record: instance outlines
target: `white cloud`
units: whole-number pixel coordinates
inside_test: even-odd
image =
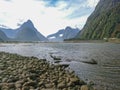
[[[87,5],[92,8],[96,6],[99,1],[100,0],[87,0]]]
[[[22,22],[19,21],[23,20],[21,21],[23,22],[27,20],[27,19],[31,19],[33,22],[35,26],[40,32],[46,36],[47,35],[55,32],[60,29],[67,27],[65,26],[70,26],[75,27],[76,25],[81,29],[85,23],[89,15],[82,16],[78,18],[69,19],[65,17],[69,15],[78,7],[75,4],[70,6],[69,8],[66,8],[68,4],[64,1],[61,0],[61,1],[57,3],[57,7],[46,7],[45,4],[44,0],[36,1],[38,0],[14,0],[10,1],[0,0],[0,24],[3,24],[12,28],[17,28],[17,24]],[[97,4],[94,4],[99,0],[88,0],[87,2],[89,7],[93,7]],[[77,4],[79,4],[78,2]]]

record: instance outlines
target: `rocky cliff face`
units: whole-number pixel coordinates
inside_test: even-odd
[[[80,33],[78,33],[78,36],[77,34],[76,38],[81,39],[96,39],[111,38],[120,38],[120,0],[100,0],[94,11],[89,17],[84,27]]]

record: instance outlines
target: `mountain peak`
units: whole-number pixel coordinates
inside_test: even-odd
[[[24,22],[24,24],[33,25],[32,21],[30,20],[26,20],[28,21]]]
[[[27,20],[27,21],[23,23],[21,27],[25,27],[34,28],[34,25],[31,20]]]
[[[34,25],[31,20],[27,20],[27,21],[23,23],[19,29],[19,30],[15,38],[16,41],[47,41],[47,39],[39,32],[37,30],[34,26]]]
[[[26,23],[33,24],[31,20],[29,18],[26,22]]]
[[[66,30],[73,29],[69,26],[68,26],[64,29]]]

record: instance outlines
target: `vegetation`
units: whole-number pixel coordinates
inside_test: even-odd
[[[76,38],[83,39],[94,39],[98,40],[96,39],[111,38],[120,38],[120,1],[112,0],[101,0],[96,7],[95,11],[94,11],[88,19],[86,24],[81,32],[81,33],[78,34]]]

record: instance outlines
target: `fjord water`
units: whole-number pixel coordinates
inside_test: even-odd
[[[79,77],[87,82],[92,81],[96,84],[94,85],[101,90],[120,90],[120,44],[106,43],[11,43],[13,44],[5,43],[1,43],[0,46],[0,51],[10,52],[11,53],[16,53],[25,56],[34,56],[40,58],[46,59],[52,63],[55,61],[49,56],[52,54],[54,56],[61,58],[62,62],[60,63],[65,63],[70,64],[70,68],[75,71],[75,72]],[[89,61],[93,59],[95,60],[99,63],[95,65],[84,63],[81,61]]]

